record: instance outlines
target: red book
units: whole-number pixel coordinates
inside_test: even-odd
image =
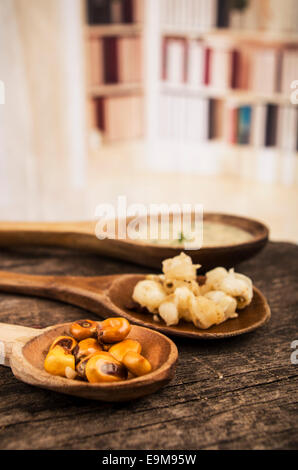
[[[104,75],[105,83],[118,83],[118,64],[117,49],[118,51],[117,44],[117,37],[105,37],[104,40]]]
[[[94,100],[95,101],[96,111],[96,127],[103,131],[105,128],[104,104],[104,100],[102,97]]]
[[[210,48],[206,48],[205,51],[205,64],[204,79],[204,83],[205,85],[209,85],[211,80],[210,74],[211,58],[212,51]]]
[[[235,50],[234,50],[230,53],[232,54],[231,61],[232,70],[231,73],[231,88],[234,89],[238,88],[238,81],[240,65],[240,56],[239,51]]]
[[[133,0],[122,0],[122,15],[124,23],[132,23],[133,21]]]

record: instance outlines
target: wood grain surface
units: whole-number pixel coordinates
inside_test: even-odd
[[[298,447],[297,401],[298,379],[298,366],[291,364],[291,343],[298,338],[298,246],[286,243],[271,243],[256,257],[242,264],[239,269],[253,278],[254,282],[265,294],[272,310],[272,320],[259,330],[240,337],[225,339],[214,342],[195,341],[188,339],[175,339],[179,352],[179,360],[175,379],[159,392],[133,402],[113,404],[90,401],[39,389],[17,381],[8,368],[0,366],[0,449],[277,449],[294,449]],[[129,272],[146,272],[145,268],[93,255],[80,254],[61,249],[25,248],[8,250],[0,252],[0,269],[35,274],[99,275]],[[78,308],[53,301],[0,293],[0,321],[19,324],[30,327],[45,327],[55,323],[65,322],[87,317],[97,319]]]

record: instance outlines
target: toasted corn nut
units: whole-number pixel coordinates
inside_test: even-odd
[[[144,357],[137,352],[133,351],[128,351],[125,355],[122,360],[122,362],[131,373],[136,376],[141,376],[150,373],[152,369],[152,367],[149,361]]]
[[[57,345],[51,349],[48,353],[45,359],[44,363],[44,367],[47,372],[53,375],[56,375],[64,377],[69,376],[69,369],[75,370],[75,357],[71,354],[67,353],[63,347]]]
[[[51,346],[49,351],[50,351],[57,346],[61,346],[67,353],[72,354],[74,350],[77,345],[77,341],[73,338],[70,336],[58,336],[53,342]]]
[[[138,341],[129,339],[127,339],[122,341],[111,346],[109,350],[109,353],[113,355],[117,360],[121,362],[126,353],[130,351],[134,351],[138,353],[141,353],[141,349],[142,349],[141,345]]]
[[[75,348],[73,352],[75,356],[77,362],[78,362],[85,357],[95,354],[102,351],[102,347],[99,345],[98,341],[94,338],[86,338],[78,343]]]
[[[79,341],[92,337],[96,337],[97,333],[97,329],[98,325],[97,322],[90,320],[86,319],[88,320],[80,320],[76,322],[73,323],[70,328],[70,332],[74,337],[76,339]]]
[[[118,361],[110,354],[106,352],[102,352],[92,356],[87,362],[85,370],[86,375],[87,379],[90,383],[113,382],[125,380],[127,379],[128,372],[124,365]]]
[[[87,363],[89,360],[93,355],[92,353],[91,355],[83,358],[77,363],[76,367],[76,371],[79,376],[80,377],[86,380],[87,380],[86,373],[86,367]]]
[[[94,355],[98,355],[100,353],[100,355],[110,358],[111,356],[110,354],[104,351],[99,351],[101,352],[95,354],[91,354],[88,356],[84,357],[77,363],[76,367],[76,371],[78,375],[82,378],[86,380],[88,380],[86,374],[86,366],[88,362]]]
[[[114,343],[122,341],[129,334],[131,327],[130,323],[124,318],[118,317],[120,318],[109,318],[100,323],[98,327],[98,341],[101,343]]]

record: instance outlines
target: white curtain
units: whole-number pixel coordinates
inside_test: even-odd
[[[60,190],[65,192],[67,186],[78,188],[84,184],[86,156],[85,102],[82,5],[80,0],[0,0],[0,79],[5,85],[5,104],[0,104],[0,219],[7,216],[7,208],[11,206],[13,213],[10,218],[43,218],[45,205],[53,202],[59,196],[63,205],[63,195]]]

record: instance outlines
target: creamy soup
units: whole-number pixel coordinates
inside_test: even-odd
[[[229,245],[244,243],[249,241],[253,239],[253,236],[248,232],[244,230],[234,226],[221,223],[211,222],[204,222],[203,229],[203,246]]]
[[[221,246],[234,245],[247,242],[253,239],[253,237],[249,232],[234,226],[222,223],[207,221],[203,225],[203,247],[208,247]],[[200,234],[192,234],[191,231],[184,228],[184,232],[176,230],[172,223],[169,228],[170,236],[170,240],[161,236],[162,227],[159,223],[158,232],[158,238],[150,238],[149,236],[147,241],[144,236],[143,242],[149,241],[151,243],[181,247],[187,246],[191,247],[200,246],[201,242]]]

